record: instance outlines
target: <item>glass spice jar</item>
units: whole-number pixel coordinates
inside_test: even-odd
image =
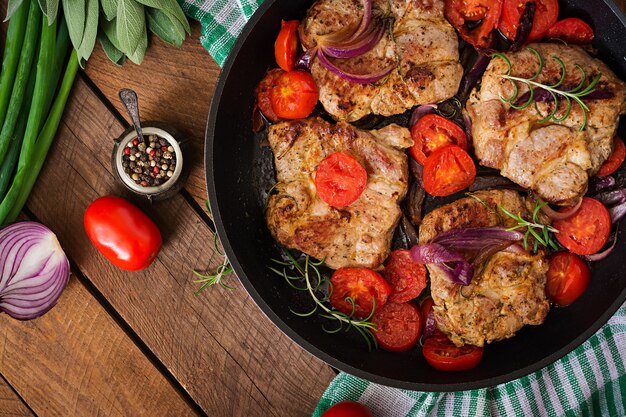
[[[185,136],[176,129],[164,123],[147,121],[142,123],[144,142],[141,142],[132,126],[125,130],[115,143],[112,155],[112,165],[115,176],[127,189],[150,200],[162,200],[173,196],[183,187],[185,179],[188,177],[190,168],[188,142]]]

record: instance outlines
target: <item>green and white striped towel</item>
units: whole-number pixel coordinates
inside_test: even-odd
[[[341,372],[332,382],[322,397],[313,417],[318,417],[333,404],[346,399],[358,401],[369,406],[376,417],[463,416],[579,416],[626,417],[626,306],[624,304],[605,326],[581,346],[557,362],[535,373],[509,383],[485,389],[450,393],[426,393],[396,389],[378,385]],[[236,38],[246,23],[263,0],[179,0],[187,15],[201,22],[202,30],[201,42],[221,67]]]

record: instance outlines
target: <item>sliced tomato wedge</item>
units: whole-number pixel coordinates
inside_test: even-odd
[[[321,199],[331,206],[340,208],[348,206],[358,199],[365,189],[367,182],[367,172],[363,167],[351,154],[344,152],[336,152],[329,155],[318,164],[315,175],[315,182],[316,190]]]
[[[611,222],[610,215],[606,207],[598,201],[592,198],[584,197],[581,205],[578,211],[572,216],[566,219],[554,221],[553,226],[559,231],[556,236],[560,243],[566,248],[572,252],[579,255],[590,255],[599,251],[605,244],[609,237],[611,226]],[[561,208],[561,213],[569,208]]]
[[[535,2],[536,9],[532,28],[528,38],[528,42],[538,41],[543,38],[548,30],[557,22],[559,11],[558,0],[504,0],[502,11],[501,19],[498,25],[501,32],[511,41],[515,40],[520,19],[525,7],[528,2]]]
[[[272,107],[270,95],[273,88],[279,76],[285,72],[280,69],[276,68],[267,72],[265,76],[257,86],[256,89],[256,104],[266,118],[272,122],[277,122],[281,119],[277,116]]]
[[[392,292],[389,298],[389,302],[399,303],[403,303],[411,300],[417,297],[426,286],[426,268],[421,264],[415,262],[412,258],[409,250],[399,249],[391,252],[385,263],[382,274],[392,287]]]
[[[626,156],[626,148],[623,141],[617,136],[614,139],[614,147],[612,153],[606,162],[602,165],[600,169],[596,175],[601,176],[607,176],[613,174],[622,164]]]
[[[448,145],[432,153],[427,159],[424,165],[423,181],[425,191],[433,196],[447,196],[462,190],[472,184],[476,175],[476,168],[473,161],[467,152],[460,147],[455,145]]]
[[[418,120],[411,130],[411,134],[415,144],[410,148],[410,153],[417,162],[423,165],[430,154],[435,151],[445,146],[453,144],[458,146],[465,150],[468,148],[467,137],[462,128],[450,120],[435,114],[427,114]]]
[[[586,289],[590,281],[591,274],[589,268],[586,263],[577,256],[569,252],[560,252],[552,255],[549,259],[549,269],[547,273],[546,292],[546,296],[554,303],[561,306],[565,306],[570,304],[578,298]]]
[[[286,71],[293,71],[298,47],[298,33],[299,20],[283,21],[281,23],[281,29],[274,44],[275,56],[276,61],[280,68]]]
[[[477,366],[482,358],[484,349],[480,347],[469,345],[458,347],[452,343],[444,333],[440,331],[436,331],[433,335],[424,342],[423,348],[422,352],[427,362],[434,368],[441,371],[461,371],[471,369]]]
[[[414,347],[417,343],[420,337],[422,329],[422,322],[419,308],[415,305],[411,303],[403,303],[401,304],[388,302],[384,307],[377,309],[372,318],[372,322],[378,327],[373,333],[379,345],[386,350],[394,352],[404,352]]]
[[[567,18],[557,22],[547,30],[546,37],[549,38],[560,39],[568,43],[580,45],[589,44],[592,42],[595,36],[593,29],[588,24],[582,20],[577,18]]]
[[[285,119],[299,119],[308,117],[314,109],[319,97],[319,92],[314,80],[310,73],[296,70],[296,71],[283,72],[275,81],[270,93],[271,106],[276,115],[280,118]]]
[[[332,292],[330,296],[330,302],[336,309],[348,315],[353,315],[356,317],[368,317],[373,311],[375,306],[376,311],[385,305],[391,291],[391,287],[380,274],[372,270],[365,268],[340,268],[333,273],[330,282],[332,285]]]
[[[502,7],[502,0],[445,0],[445,7],[444,12],[447,19],[455,28],[463,39],[467,42],[478,48],[485,48],[489,47],[493,40],[492,32],[496,27],[500,18]]]

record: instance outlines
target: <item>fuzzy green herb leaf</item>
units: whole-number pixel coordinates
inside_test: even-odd
[[[134,52],[127,57],[135,64],[140,65],[144,58],[148,45],[147,30],[144,25],[142,36],[138,45]]]
[[[176,20],[181,24],[186,32],[190,34],[191,32],[190,26],[186,17],[184,13],[179,5],[176,0],[136,0],[146,6],[151,8],[160,10],[164,13]]]
[[[8,1],[7,10],[7,14],[5,19],[4,20],[5,22],[9,20],[15,13],[20,7],[23,4],[24,0],[10,0]]]
[[[147,11],[147,20],[149,29],[162,40],[167,43],[180,48],[185,38],[185,30],[179,21],[169,17],[170,16],[158,9],[148,8]]]
[[[85,0],[62,0],[63,10],[67,24],[68,30],[73,47],[77,50],[80,48],[84,34],[86,19],[86,4]]]
[[[145,15],[144,6],[134,0],[118,0],[118,5],[116,23],[116,32],[120,50],[128,56],[136,55],[137,47],[143,40],[145,29]]]
[[[502,212],[517,222],[515,226],[509,228],[506,230],[511,230],[526,229],[523,240],[523,245],[525,250],[529,250],[529,237],[533,237],[534,241],[532,250],[536,254],[539,244],[547,248],[558,249],[558,246],[553,242],[551,234],[554,233],[558,233],[558,230],[551,226],[541,223],[539,216],[540,209],[548,203],[537,199],[533,208],[532,217],[532,221],[528,221],[521,216],[521,214],[514,214],[501,206],[498,207]]]
[[[125,61],[126,57],[124,53],[115,47],[104,32],[98,35],[98,39],[105,53],[110,60],[116,65],[121,66]]]
[[[94,48],[98,30],[99,4],[99,0],[86,0],[86,18],[83,36],[80,46],[77,50],[77,53],[81,67],[84,67],[85,62],[88,60]]]
[[[118,0],[100,0],[100,2],[104,16],[105,16],[106,20],[110,21],[116,18],[118,5]]]
[[[58,11],[59,0],[38,0],[39,5],[41,10],[48,20],[48,24],[51,25],[57,17]]]

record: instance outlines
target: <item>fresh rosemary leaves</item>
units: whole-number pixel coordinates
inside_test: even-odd
[[[286,280],[287,284],[298,291],[308,292],[315,303],[314,307],[310,312],[299,313],[290,309],[292,313],[301,317],[310,317],[321,309],[320,316],[335,323],[335,328],[329,329],[323,325],[322,329],[326,332],[332,334],[337,333],[343,330],[348,331],[354,328],[365,340],[369,350],[378,345],[372,331],[376,330],[376,325],[370,321],[376,308],[374,298],[374,307],[371,314],[367,317],[362,319],[355,319],[352,314],[348,315],[328,307],[325,303],[328,303],[332,292],[332,285],[328,279],[322,275],[319,268],[324,265],[324,260],[315,262],[306,254],[302,263],[298,262],[290,252],[285,251],[288,261],[284,261],[273,259],[271,261],[283,268],[281,269],[270,267],[269,269]],[[328,285],[328,295],[322,292],[323,285]],[[355,307],[354,300],[348,299],[352,304],[354,313]]]
[[[499,209],[508,216],[517,221],[516,225],[507,229],[510,231],[526,228],[523,240],[523,245],[525,250],[529,250],[528,240],[531,235],[534,238],[533,253],[537,253],[540,244],[547,248],[558,250],[558,247],[552,239],[551,233],[558,233],[558,230],[551,226],[542,224],[538,216],[540,209],[549,203],[536,199],[532,215],[532,221],[528,221],[521,217],[521,215],[516,215],[507,210],[503,207],[499,205]]]
[[[540,121],[540,123],[551,121],[558,123],[562,122],[570,116],[574,102],[579,105],[583,111],[583,122],[579,131],[584,131],[587,125],[589,109],[582,99],[596,90],[597,85],[602,75],[601,73],[596,76],[587,84],[588,78],[586,71],[578,64],[574,66],[580,71],[582,78],[578,85],[570,89],[565,89],[563,84],[567,76],[567,70],[565,64],[561,58],[553,55],[552,58],[558,63],[561,68],[561,76],[559,81],[552,85],[547,85],[535,81],[543,71],[544,67],[544,60],[542,56],[536,49],[529,47],[527,49],[537,56],[539,63],[539,68],[535,74],[529,78],[516,77],[511,75],[512,69],[512,65],[507,56],[501,53],[495,53],[491,56],[503,59],[508,66],[508,70],[506,74],[502,76],[506,80],[510,81],[514,89],[513,95],[509,98],[499,97],[502,101],[510,105],[513,109],[522,110],[533,104],[537,113],[543,117]],[[554,109],[544,117],[537,104],[536,96],[540,92],[548,92],[554,102]],[[525,102],[518,104],[519,94],[519,88],[517,82],[525,84],[529,90],[527,94],[528,98]],[[566,106],[565,113],[561,116],[557,118],[557,113],[560,106],[560,100],[566,100]]]

